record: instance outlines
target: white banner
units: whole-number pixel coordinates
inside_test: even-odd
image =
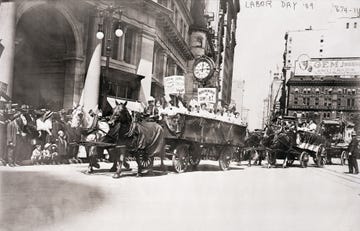
[[[201,103],[216,103],[216,88],[198,88],[198,102]]]
[[[170,76],[164,77],[164,90],[166,95],[173,94],[184,94],[185,92],[185,80],[184,76],[173,75],[175,76]]]
[[[303,61],[297,61],[295,68],[295,75],[298,76],[351,76],[360,75],[360,60],[323,60],[319,61],[311,60],[305,60]]]

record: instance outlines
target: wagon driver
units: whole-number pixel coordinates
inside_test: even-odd
[[[350,143],[349,144],[348,148],[349,160],[348,159],[349,173],[351,173],[358,174],[359,172],[357,160],[357,157],[359,153],[358,143],[359,145],[359,143],[356,137],[356,132],[354,131],[352,131],[352,139]]]

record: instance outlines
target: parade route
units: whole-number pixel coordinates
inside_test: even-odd
[[[177,175],[170,170],[170,160],[167,164],[170,171],[166,174],[155,171],[155,176],[138,178],[134,176],[136,171],[136,163],[130,162],[134,171],[124,173],[124,177],[116,180],[103,168],[110,168],[110,163],[101,163],[102,169],[91,175],[85,174],[87,164],[25,166],[13,168],[0,167],[1,191],[0,230],[88,230],[203,230],[290,230],[318,230],[342,230],[347,231],[358,230],[360,223],[357,214],[360,214],[360,175],[345,174],[347,166],[333,165],[322,168],[316,168],[311,165],[305,169],[298,167],[296,161],[294,167],[284,169],[279,167],[268,169],[264,167],[233,164],[229,171],[219,171],[216,161],[202,161],[198,170]]]

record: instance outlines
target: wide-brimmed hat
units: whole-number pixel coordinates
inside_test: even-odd
[[[48,149],[51,145],[50,143],[46,143],[44,146],[44,149]]]

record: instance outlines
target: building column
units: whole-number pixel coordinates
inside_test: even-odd
[[[162,74],[163,72],[162,76],[159,77],[161,78],[160,81],[163,85],[164,76],[165,77],[168,75],[167,70],[167,66],[168,54],[166,54],[165,50],[163,53],[163,69]]]
[[[12,94],[13,74],[14,65],[15,37],[16,24],[15,26],[16,17],[15,12],[16,14],[16,7],[15,2],[4,2],[0,4],[0,23],[1,21],[0,30],[0,44],[1,42],[0,49],[0,68],[1,72],[0,79],[1,82],[7,85],[7,93],[11,98]]]
[[[139,100],[145,103],[150,96],[151,92],[152,73],[154,44],[154,39],[153,35],[143,32],[141,35],[141,42],[140,59],[138,67],[137,74],[140,75],[144,76],[144,80],[143,78],[141,82],[141,87],[139,96]]]
[[[84,83],[85,76],[83,64],[83,58],[72,57],[70,58],[65,59],[66,65],[65,73],[64,96],[64,101],[63,108],[68,109],[72,108],[73,106],[78,104],[80,99]]]

